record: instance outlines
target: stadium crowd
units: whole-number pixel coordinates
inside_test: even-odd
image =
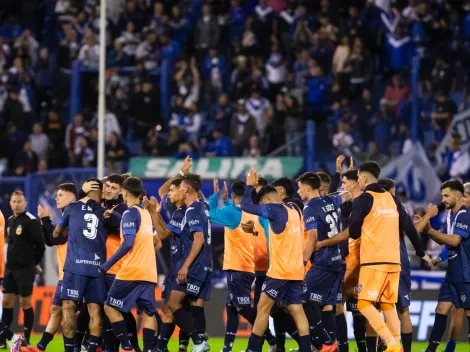
[[[191,157],[218,156],[258,156],[268,154],[287,142],[286,155],[302,155],[306,120],[313,119],[317,125],[317,149],[323,160],[332,160],[332,150],[364,160],[371,158],[383,166],[392,158],[410,149],[411,103],[411,71],[413,55],[420,56],[419,87],[420,137],[431,153],[444,135],[454,115],[466,106],[469,73],[470,5],[467,1],[404,0],[382,1],[219,0],[215,1],[184,0],[158,1],[118,0],[109,3],[107,25],[106,115],[105,120],[108,169],[122,172],[130,155]],[[99,0],[44,0],[7,5],[2,11],[0,31],[0,107],[4,148],[0,148],[2,154],[8,161],[8,174],[18,176],[31,172],[70,166],[96,165],[97,132],[96,127],[97,68],[99,56]],[[70,70],[75,59],[82,63],[81,112],[69,120]],[[170,115],[164,116],[161,109],[159,71],[164,60],[170,60],[172,71]]]

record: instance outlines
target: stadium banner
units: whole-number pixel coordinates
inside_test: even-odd
[[[457,132],[461,137],[461,145],[463,150],[469,150],[470,146],[470,110],[466,110],[454,116],[448,129],[446,134],[439,145],[436,151],[435,155],[439,165],[438,165],[440,169],[446,167],[443,157],[446,151],[447,146],[452,134]]]
[[[418,141],[410,151],[387,164],[382,170],[381,177],[394,179],[397,189],[403,188],[407,190],[409,199],[418,205],[425,206],[440,199],[440,188],[441,182],[436,172],[432,166],[428,158],[422,145]]]
[[[438,290],[421,290],[412,292],[412,298],[410,308],[411,319],[414,331],[414,341],[426,341],[431,331],[434,320],[434,312],[437,304]],[[225,332],[226,318],[225,304],[227,292],[226,289],[213,289],[211,293],[211,299],[205,306],[207,325],[207,333],[212,337],[223,337]],[[36,334],[42,334],[46,327],[49,317],[50,308],[56,287],[47,286],[45,287],[36,287],[33,292],[32,305],[35,311],[35,322],[33,332]],[[12,330],[22,334],[23,314],[17,307],[13,316],[18,317],[13,321]],[[240,326],[238,332],[238,337],[248,337],[251,332],[251,325],[240,316]],[[349,339],[353,340],[354,338],[352,323],[352,316],[348,311],[348,333]],[[467,329],[462,329],[459,339],[461,341],[468,341]],[[158,308],[161,309],[161,291],[158,287],[156,290],[157,304]],[[175,330],[174,337],[178,337],[178,331]],[[139,329],[141,329],[140,319],[139,321]],[[272,320],[270,324],[273,330]],[[447,332],[444,338],[446,340]],[[20,306],[16,303],[16,307]]]
[[[299,157],[271,157],[267,158],[263,157],[255,158],[236,157],[234,158],[201,158],[193,161],[193,166],[192,171],[202,176],[203,179],[211,179],[215,178],[224,179],[238,179],[251,168],[255,168],[262,176],[268,179],[273,179],[283,177],[294,177],[299,173],[303,165],[303,158]],[[169,158],[135,157],[130,159],[129,170],[134,175],[138,177],[159,179],[172,177],[180,171],[183,161]]]

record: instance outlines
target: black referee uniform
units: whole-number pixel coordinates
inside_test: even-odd
[[[40,221],[30,213],[25,212],[15,217],[16,216],[12,216],[7,220],[5,241],[8,245],[6,261],[5,274],[3,285],[3,293],[19,295],[22,297],[28,297],[32,295],[35,276],[36,274],[36,267],[41,261],[45,251],[45,245]]]

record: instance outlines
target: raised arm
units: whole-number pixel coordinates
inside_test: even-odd
[[[159,188],[158,193],[161,200],[164,196],[168,194],[171,184],[175,179],[181,178],[185,175],[190,172],[192,164],[192,160],[188,155],[184,160],[181,169],[179,173],[173,177],[169,179]]]
[[[167,225],[164,221],[161,215],[162,203],[161,201],[160,204],[154,196],[149,199],[144,196],[143,201],[144,208],[148,210],[151,216],[153,225],[157,233],[158,240],[164,240],[170,236],[172,231],[167,229]],[[154,235],[154,246],[158,245],[157,241]],[[161,247],[161,242],[160,245]]]

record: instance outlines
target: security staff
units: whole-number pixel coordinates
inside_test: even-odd
[[[34,314],[31,301],[35,276],[40,270],[39,264],[42,259],[45,249],[45,245],[42,233],[41,223],[36,217],[26,211],[27,202],[23,191],[14,191],[10,198],[10,205],[13,215],[8,218],[6,226],[5,239],[8,244],[5,273],[3,284],[3,309],[2,320],[9,328],[13,320],[13,312],[15,301],[15,296],[20,295],[20,306],[23,310],[24,316],[24,334],[27,343],[32,331],[34,319]],[[0,341],[0,346],[5,342]]]

